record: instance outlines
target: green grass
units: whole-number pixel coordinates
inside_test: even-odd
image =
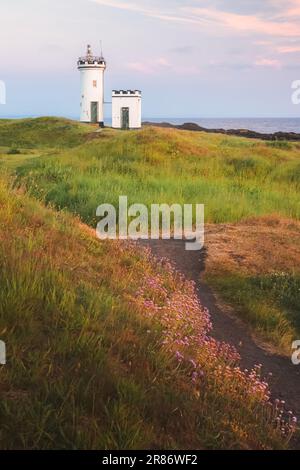
[[[56,156],[44,157],[18,166],[17,171],[21,184],[25,184],[29,191],[47,203],[51,202],[58,208],[66,208],[75,213],[80,214],[82,220],[92,225],[96,223],[95,212],[98,205],[104,203],[117,204],[119,195],[128,195],[129,203],[139,202],[149,205],[153,203],[205,203],[206,221],[218,223],[238,221],[253,215],[277,214],[299,220],[300,216],[299,190],[300,184],[300,170],[298,144],[291,144],[278,148],[263,142],[217,135],[150,128],[146,128],[141,131],[124,133],[105,130],[98,139],[69,150],[58,152]]]
[[[299,144],[287,142],[269,142],[219,135],[154,128],[145,128],[141,131],[119,132],[107,129],[97,135],[95,139],[87,141],[85,137],[92,129],[74,122],[50,118],[43,118],[38,120],[11,121],[0,124],[0,145],[9,144],[13,147],[3,147],[0,162],[3,168],[15,172],[17,176],[17,185],[24,186],[31,195],[58,209],[65,209],[77,215],[86,223],[95,227],[97,222],[96,209],[101,203],[111,203],[117,207],[119,195],[127,195],[130,203],[145,203],[148,207],[153,203],[205,203],[205,222],[222,223],[235,222],[255,216],[274,215],[300,220],[300,201],[299,197],[300,179]],[[256,301],[246,302],[246,287],[243,305],[248,305],[241,314],[256,328],[263,332],[270,341],[277,342],[282,332],[282,324],[286,325],[287,331],[284,342],[288,344],[296,315],[290,315],[285,307],[280,306],[273,291],[268,292],[269,305],[265,305],[265,296],[257,295]],[[224,279],[224,289],[218,279],[219,292],[240,311],[236,298],[240,279],[234,278],[230,289],[229,273]],[[9,148],[21,149],[21,154],[9,155]],[[34,149],[24,150],[29,140]],[[16,128],[18,138],[16,143],[13,137]]]
[[[134,449],[285,448],[287,440],[274,425],[274,409],[266,404],[263,393],[254,390],[253,382],[234,368],[237,362],[224,354],[214,354],[214,346],[197,346],[194,352],[205,376],[197,388],[189,379],[189,367],[174,360],[177,344],[163,345],[165,330],[159,315],[146,315],[144,306],[135,301],[147,278],[162,282],[168,295],[186,303],[185,295],[190,295],[190,288],[178,276],[133,247],[111,242],[101,243],[75,219],[67,214],[47,209],[24,193],[11,190],[8,184],[0,180],[0,336],[7,344],[7,365],[1,367],[0,434],[0,449]],[[184,328],[193,333],[194,324],[177,325],[172,318],[177,315],[167,304],[170,317],[169,332]],[[159,287],[158,294],[160,305],[164,305]],[[201,324],[201,318],[196,311],[196,322]],[[153,295],[146,289],[145,295]]]
[[[43,156],[51,154],[51,150],[39,149],[18,149],[18,153],[12,153],[9,148],[0,148],[0,170],[1,166],[4,171],[8,170],[13,171],[26,162],[32,162],[35,158],[39,158]],[[53,154],[53,149],[52,152]]]
[[[206,277],[208,283],[215,288],[223,299],[233,305],[236,312],[267,340],[273,344],[279,352],[290,355],[291,347],[292,342],[300,336],[300,319],[299,315],[300,295],[300,275],[288,273],[277,273],[253,276],[225,271],[221,273],[208,274]]]
[[[10,367],[0,368],[2,386],[0,448],[106,448],[117,449],[140,448],[282,448],[287,443],[273,426],[273,411],[264,406],[259,397],[249,395],[246,380],[238,378],[232,368],[233,361],[225,362],[202,350],[197,351],[206,379],[198,392],[187,382],[184,368],[174,365],[174,352],[161,347],[164,326],[156,319],[146,318],[143,310],[130,302],[145,281],[145,275],[162,276],[170,293],[185,292],[178,278],[163,272],[139,252],[122,250],[112,243],[100,244],[77,223],[79,219],[95,227],[97,206],[102,203],[118,204],[119,195],[127,195],[130,203],[205,203],[207,222],[234,222],[253,216],[272,214],[299,220],[300,212],[299,196],[300,168],[298,144],[288,143],[272,144],[245,139],[218,135],[151,128],[129,132],[116,132],[108,129],[90,136],[95,129],[70,121],[53,118],[42,118],[34,120],[0,121],[0,167],[6,180],[10,174],[16,175],[14,192],[1,181],[0,188],[0,338],[7,342]],[[299,297],[299,277],[242,276],[228,273],[210,281],[246,320],[276,343],[281,333],[283,343],[289,339],[299,325],[296,313]],[[45,209],[44,202],[54,209]],[[67,212],[79,217],[74,220]]]
[[[0,119],[0,145],[10,147],[12,151],[17,150],[19,146],[23,148],[50,147],[48,148],[72,147],[80,144],[88,133],[92,132],[93,128],[90,126],[84,126],[71,120],[52,117],[40,117],[42,118],[12,120]]]

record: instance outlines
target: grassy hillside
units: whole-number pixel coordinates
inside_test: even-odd
[[[74,121],[66,119],[51,117],[43,117],[32,119],[22,119],[14,120],[0,119],[0,143],[1,147],[5,146],[11,148],[13,153],[19,150],[19,147],[23,148],[50,147],[48,148],[59,147],[72,147],[80,144],[86,135],[91,132],[92,127],[80,125]]]
[[[224,300],[231,303],[236,311],[280,351],[290,354],[291,340],[300,336],[299,307],[299,278],[300,240],[295,234],[298,230],[289,229],[289,222],[283,225],[279,222],[284,219],[298,221],[300,216],[300,204],[299,199],[300,175],[299,144],[283,142],[265,142],[220,135],[154,128],[145,128],[138,132],[118,132],[107,129],[75,148],[62,150],[53,148],[50,154],[30,155],[3,155],[1,160],[4,167],[15,168],[20,186],[24,185],[31,194],[59,209],[64,208],[80,216],[81,220],[94,227],[97,221],[95,213],[98,205],[105,202],[118,206],[118,195],[128,195],[129,202],[153,203],[205,203],[206,223],[223,224],[240,223],[240,235],[231,246],[231,255],[216,263],[216,252],[206,271],[207,279],[218,291]],[[239,248],[250,233],[254,233],[247,246],[254,259],[260,246],[264,248],[265,256],[257,261],[255,270],[251,270],[245,260],[245,253],[238,254]],[[266,217],[270,217],[271,222],[278,220],[282,236],[273,238],[270,226],[261,231],[260,223]],[[286,253],[290,253],[283,268],[279,270]],[[212,247],[207,236],[206,248],[209,254]],[[220,246],[220,253],[227,250],[223,242]],[[231,261],[239,257],[240,262],[234,265]],[[37,128],[35,140],[39,140],[40,132]],[[281,261],[273,254],[281,252]],[[251,223],[252,217],[256,215],[256,223]],[[219,243],[223,234],[219,231]],[[52,132],[55,137],[56,124]]]
[[[259,377],[259,370],[245,374],[238,369],[239,358],[232,349],[211,339],[209,318],[195,297],[193,285],[185,281],[166,264],[157,262],[148,253],[129,245],[99,242],[84,222],[95,228],[97,206],[105,201],[117,205],[119,195],[128,195],[130,202],[204,203],[206,208],[206,239],[205,276],[221,297],[265,338],[282,351],[290,353],[291,341],[300,335],[299,311],[300,214],[299,193],[300,178],[299,145],[285,142],[267,144],[260,141],[164,129],[146,128],[139,132],[117,132],[109,129],[99,132],[93,127],[55,118],[41,118],[36,120],[0,121],[0,168],[4,176],[0,180],[0,339],[7,343],[9,365],[1,367],[0,448],[7,448],[281,448],[286,446],[291,432],[291,416],[282,423],[277,411],[268,402],[268,387]],[[8,180],[15,174],[14,191],[4,180]]]
[[[80,214],[83,220],[91,225],[95,223],[95,207],[104,202],[117,204],[119,195],[128,195],[129,201],[150,204],[154,202],[177,203],[205,203],[207,222],[217,223],[238,221],[249,216],[277,214],[296,219],[300,218],[299,192],[300,180],[299,144],[285,143],[268,143],[233,137],[155,128],[145,128],[140,132],[118,133],[108,130],[100,134],[98,139],[57,155],[34,161],[31,165],[18,169],[29,189],[36,195],[53,203],[58,207],[65,207]]]
[[[0,434],[0,448],[42,448],[106,449],[169,448],[284,448],[289,440],[292,427],[291,417],[282,422],[278,403],[274,408],[268,401],[268,386],[259,379],[259,369],[244,374],[238,367],[238,356],[231,348],[210,338],[210,319],[197,300],[193,284],[182,279],[167,263],[154,260],[149,253],[123,243],[99,243],[93,232],[70,215],[48,209],[21,191],[16,192],[0,179],[0,337],[7,345],[7,365],[1,367]]]

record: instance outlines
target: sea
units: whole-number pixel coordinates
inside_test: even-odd
[[[187,117],[183,118],[165,117],[143,117],[143,122],[147,121],[160,123],[161,122],[167,122],[176,125],[180,125],[186,123],[195,123],[203,127],[211,129],[245,129],[267,134],[277,132],[291,132],[300,133],[300,118],[203,118]],[[14,118],[39,117],[37,116],[0,116],[0,118]],[[111,125],[111,119],[105,119],[105,124],[109,126]],[[66,116],[66,117],[77,120],[79,118],[75,116]]]
[[[195,123],[202,127],[210,129],[245,129],[267,134],[278,132],[291,132],[300,133],[300,118],[148,118],[144,118],[143,121],[158,122],[167,122],[172,124],[179,125],[186,123]]]

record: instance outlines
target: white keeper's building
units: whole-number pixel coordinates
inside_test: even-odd
[[[140,129],[142,126],[142,108],[141,104],[142,100],[141,90],[113,90],[112,95],[112,127],[116,129]]]

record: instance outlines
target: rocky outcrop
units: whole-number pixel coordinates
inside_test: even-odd
[[[278,132],[270,134],[265,134],[250,130],[244,129],[231,129],[227,130],[223,129],[210,129],[202,127],[195,123],[185,123],[181,125],[174,125],[169,123],[163,122],[162,123],[144,122],[143,125],[151,126],[168,128],[172,128],[182,130],[194,131],[210,133],[215,133],[256,139],[260,139],[268,141],[300,141],[300,133],[288,132]]]

